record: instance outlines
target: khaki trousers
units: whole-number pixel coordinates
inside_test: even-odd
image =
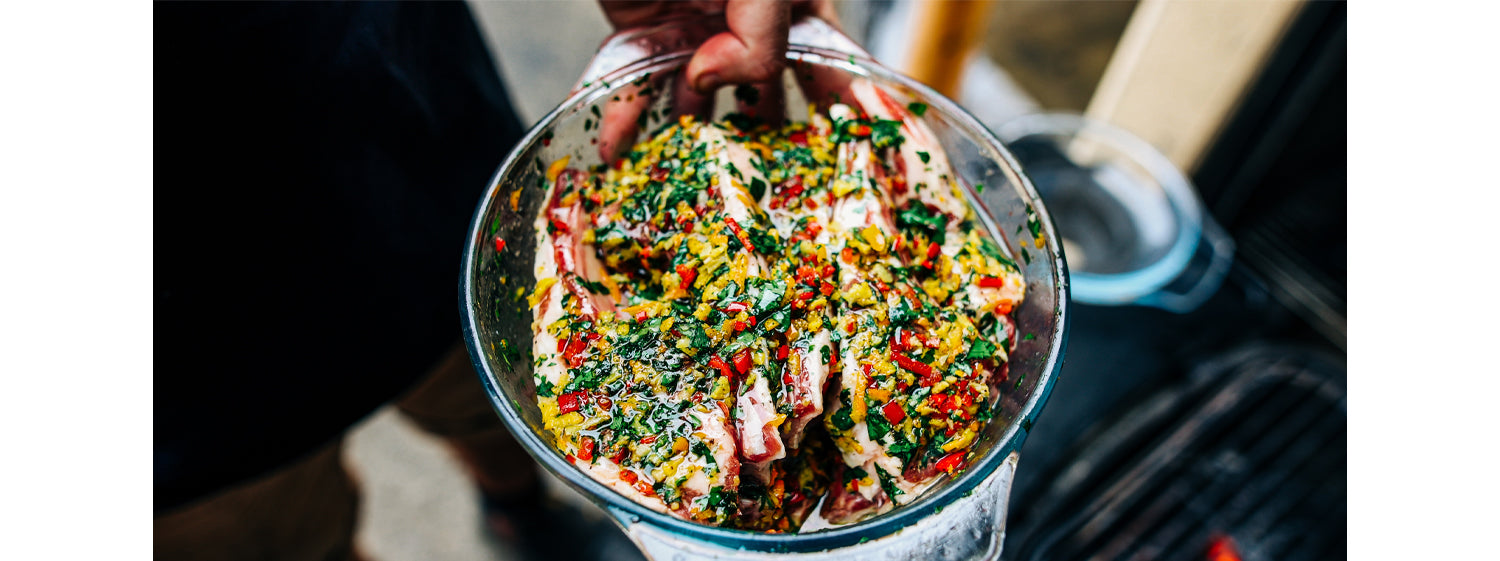
[[[343,437],[280,469],[231,487],[154,519],[154,557],[159,560],[230,560],[341,561],[361,559],[353,543],[360,497],[357,484],[342,462]],[[461,344],[450,353],[395,405],[422,429],[446,439],[469,470],[482,484],[489,481],[527,485],[536,484],[535,466],[523,450],[509,437],[492,408]]]

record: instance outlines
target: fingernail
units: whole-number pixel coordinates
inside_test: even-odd
[[[722,81],[717,73],[706,73],[701,75],[695,84],[696,89],[703,93],[710,93],[721,85]]]

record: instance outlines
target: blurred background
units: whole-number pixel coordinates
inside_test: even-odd
[[[928,1],[836,1],[845,30],[877,57],[951,96],[997,132],[1027,113],[1066,112],[1113,125],[1153,146],[1190,180],[1202,217],[1202,244],[1174,281],[1156,289],[1201,295],[1173,309],[1139,300],[1073,303],[1074,324],[1062,375],[1021,456],[1004,556],[1010,559],[1120,558],[1321,559],[1344,557],[1344,391],[1346,240],[1345,6],[1340,2]],[[471,485],[440,446],[386,407],[355,428],[347,454],[366,492],[358,541],[377,560],[510,559],[504,545],[488,541]],[[470,1],[521,117],[529,126],[564,98],[609,28],[593,1]],[[1065,169],[1091,186],[1102,175],[1059,143],[1048,154],[1062,153]],[[593,509],[554,481],[552,492]],[[1034,147],[1016,146],[1029,171]],[[1045,199],[1052,186],[1033,173]],[[1067,217],[1054,208],[1055,218],[1068,235]],[[1076,279],[1084,264],[1070,261]]]

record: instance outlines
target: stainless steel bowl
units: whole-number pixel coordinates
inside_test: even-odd
[[[1062,362],[1068,323],[1068,276],[1056,230],[1035,189],[998,139],[958,105],[928,88],[873,61],[852,42],[818,19],[808,19],[794,24],[787,59],[794,69],[813,67],[870,79],[901,101],[927,103],[926,118],[965,184],[984,187],[967,193],[983,225],[1009,248],[1027,279],[1029,294],[1013,315],[1023,336],[1011,354],[1010,377],[994,406],[994,420],[974,447],[971,465],[910,504],[858,523],[797,534],[766,534],[701,525],[651,511],[609,489],[566,462],[545,435],[532,379],[531,316],[525,300],[536,280],[533,268],[537,239],[532,224],[544,204],[546,164],[567,155],[574,166],[600,163],[595,136],[600,112],[616,96],[671,77],[686,65],[695,42],[715,31],[710,23],[682,22],[618,35],[606,43],[575,93],[537,124],[507,157],[489,185],[475,213],[463,259],[460,287],[466,337],[474,364],[499,415],[528,451],[548,470],[610,512],[647,554],[657,558],[758,557],[772,553],[814,554],[823,558],[853,558],[871,555],[940,559],[963,559],[997,555],[1003,535],[1004,510],[1016,454],[1047,397]],[[670,87],[662,87],[657,108],[670,107]],[[794,100],[799,94],[789,82],[785,93]],[[504,251],[496,253],[495,238],[505,239]]]

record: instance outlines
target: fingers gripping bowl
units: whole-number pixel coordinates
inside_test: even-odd
[[[934,485],[901,507],[854,523],[802,534],[768,534],[699,525],[641,505],[581,471],[557,449],[539,405],[535,357],[553,352],[533,353],[532,311],[527,298],[537,289],[536,248],[548,232],[535,229],[538,217],[549,207],[549,189],[560,170],[553,163],[580,169],[602,165],[597,135],[602,114],[621,98],[652,88],[665,92],[641,115],[645,131],[655,131],[675,120],[669,86],[661,85],[686,63],[691,50],[662,52],[593,80],[535,127],[503,164],[477,210],[465,255],[461,288],[467,337],[475,363],[500,415],[532,454],[553,473],[620,515],[678,534],[736,548],[782,551],[816,551],[885,536],[928,516],[975,489],[1022,442],[1061,362],[1066,326],[1066,273],[1049,218],[1032,188],[1000,144],[971,117],[939,95],[856,54],[798,44],[796,33],[787,57],[793,73],[807,69],[867,80],[904,106],[926,106],[924,121],[945,153],[973,211],[972,225],[1005,245],[1025,283],[1025,297],[1011,313],[1016,327],[1005,379],[983,414],[992,417],[969,446],[965,466],[933,480]],[[798,83],[792,79],[782,85],[792,121],[808,120]],[[555,391],[543,383],[543,397]]]

